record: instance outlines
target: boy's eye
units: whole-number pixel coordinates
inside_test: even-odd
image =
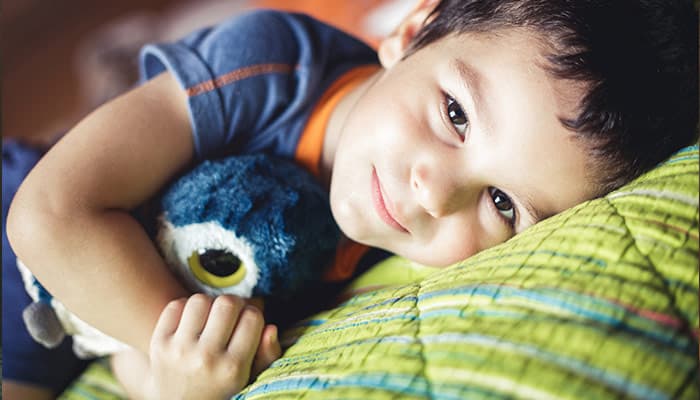
[[[516,214],[515,209],[511,200],[507,195],[500,190],[496,188],[491,187],[488,189],[493,203],[496,209],[502,218],[512,227],[516,226],[515,225]]]
[[[447,97],[447,114],[457,133],[460,137],[461,141],[464,141],[469,124],[469,120],[461,106],[456,100],[449,96],[445,96]]]

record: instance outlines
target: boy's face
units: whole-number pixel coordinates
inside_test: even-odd
[[[564,210],[593,196],[584,147],[560,122],[558,118],[574,116],[579,90],[569,83],[552,79],[541,67],[541,50],[533,37],[517,29],[491,34],[465,34],[448,36],[420,50],[403,60],[381,60],[386,69],[367,85],[348,115],[341,129],[332,171],[331,205],[334,216],[345,234],[356,241],[388,250],[423,264],[437,266],[448,265],[507,239],[544,218]]]

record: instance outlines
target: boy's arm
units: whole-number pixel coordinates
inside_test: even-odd
[[[169,301],[188,294],[168,270],[153,244],[137,221],[129,215],[129,211],[151,197],[175,174],[193,159],[193,143],[185,93],[170,74],[165,73],[101,107],[84,119],[53,147],[30,173],[18,191],[8,214],[7,233],[14,250],[46,288],[80,317],[104,332],[147,353],[152,332],[161,311]]]

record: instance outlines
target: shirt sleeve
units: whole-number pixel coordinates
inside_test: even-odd
[[[300,49],[299,32],[286,16],[276,11],[256,11],[238,16],[219,25],[197,31],[176,42],[150,45],[144,47],[139,55],[142,80],[148,80],[166,70],[171,72],[188,95],[188,104],[194,139],[195,154],[198,159],[215,157],[224,153],[240,152],[255,133],[264,130],[276,117],[285,112],[308,83],[300,81],[298,71],[304,51]]]

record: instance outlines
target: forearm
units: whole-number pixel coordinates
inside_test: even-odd
[[[185,293],[169,272],[160,256],[140,225],[129,215],[129,211],[151,198],[192,159],[193,147],[185,94],[170,75],[164,74],[101,107],[82,121],[58,142],[38,163],[19,188],[8,213],[7,226],[8,238],[16,253],[46,287],[74,313],[99,329],[143,351],[147,350],[151,332],[161,310],[168,301]]]
[[[15,237],[13,243],[20,258],[34,273],[42,284],[69,309],[82,319],[106,333],[146,353],[151,333],[161,311],[170,300],[186,295],[185,291],[168,270],[164,262],[139,224],[126,212],[114,210],[91,212],[77,211],[61,216],[33,209],[31,214],[23,218],[27,224],[22,235],[29,235],[25,240]]]

